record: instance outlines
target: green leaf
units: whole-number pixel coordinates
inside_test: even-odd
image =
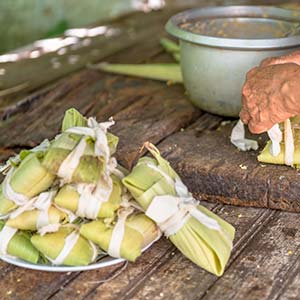
[[[62,130],[63,132],[70,128],[75,127],[83,127],[87,126],[87,121],[85,117],[81,114],[75,108],[71,108],[66,111],[65,114],[62,124]]]
[[[152,79],[164,81],[168,81],[176,83],[182,83],[183,81],[180,66],[181,65],[173,63],[169,64],[121,64],[99,63],[101,64],[89,66],[92,68],[111,73],[126,75]]]

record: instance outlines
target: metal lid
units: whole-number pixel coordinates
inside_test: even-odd
[[[233,38],[211,36],[187,31],[179,26],[184,22],[199,20],[209,20],[225,18],[244,18],[250,22],[256,18],[262,18],[267,21],[270,20],[273,22],[290,22],[291,28],[300,23],[300,12],[294,10],[290,10],[265,6],[220,6],[218,7],[208,7],[188,10],[180,13],[170,18],[166,25],[167,32],[176,37],[183,40],[202,45],[225,48],[233,48],[254,50],[258,50],[282,48],[288,48],[300,46],[300,34],[292,36],[276,38],[253,39]]]

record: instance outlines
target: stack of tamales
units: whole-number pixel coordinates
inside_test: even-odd
[[[62,132],[51,141],[45,141],[37,147],[28,151],[23,151],[17,156],[9,160],[2,170],[6,176],[1,186],[0,203],[0,255],[17,257],[32,263],[46,263],[55,265],[86,266],[101,256],[108,254],[114,257],[121,257],[130,261],[135,261],[144,248],[160,237],[160,231],[154,222],[143,213],[130,207],[130,197],[121,180],[124,176],[124,169],[121,170],[113,156],[116,150],[118,138],[106,130],[115,122],[111,120],[98,124],[94,118],[87,119],[74,109],[66,111],[62,126]]]
[[[151,244],[161,236],[161,232],[187,257],[198,265],[219,276],[223,273],[231,252],[235,228],[196,202],[179,177],[166,160],[161,157],[157,149],[151,143],[145,143],[145,147],[151,152],[154,158],[142,157],[130,173],[120,166],[113,156],[117,148],[118,138],[107,131],[114,121],[99,123],[93,118],[87,119],[74,109],[66,111],[62,126],[62,132],[51,141],[45,141],[40,145],[30,150],[23,151],[17,156],[9,160],[2,170],[6,176],[1,186],[0,195],[0,255],[17,257],[32,263],[43,263],[55,265],[83,266],[94,262],[104,255],[134,261],[141,255],[143,249]]]

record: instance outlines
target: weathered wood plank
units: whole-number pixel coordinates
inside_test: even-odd
[[[42,103],[33,103],[27,113],[14,115],[0,129],[0,146],[4,149],[26,147],[32,147],[46,138],[52,138],[58,131],[64,111],[70,107],[75,107],[85,114],[97,116],[99,120],[104,120],[111,116],[115,117],[117,124],[113,130],[121,137],[119,156],[128,157],[127,166],[135,158],[141,145],[148,139],[157,142],[167,136],[192,122],[200,114],[199,110],[195,108],[185,99],[180,86],[173,86],[166,89],[164,84],[155,82],[149,82],[146,87],[143,80],[137,79],[114,77],[106,75],[100,81],[101,75],[94,71],[87,71],[89,75],[83,78],[80,76],[74,77],[72,81],[49,93]],[[3,159],[10,151],[2,151]],[[131,151],[134,155],[129,159],[128,155]]]
[[[58,81],[56,83],[48,85],[44,88],[40,89],[36,92],[15,102],[14,104],[6,106],[2,103],[3,106],[0,110],[0,116],[5,120],[9,118],[14,114],[20,112],[25,111],[30,109],[30,105],[34,102],[41,102],[49,96],[49,92],[53,91],[61,90],[63,85],[67,85],[71,88],[76,88],[78,84],[75,78],[81,77],[82,81],[87,80],[87,84],[89,81],[90,75],[96,72],[83,70],[76,73]],[[163,51],[159,44],[159,36],[154,35],[142,43],[135,44],[127,48],[126,51],[121,51],[116,54],[110,55],[104,59],[111,62],[116,62],[120,63],[124,61],[128,63],[138,63],[146,61],[157,55]],[[100,74],[104,74],[99,72],[99,81],[101,78]],[[72,87],[72,81],[75,84]],[[63,92],[60,97],[64,96]],[[60,94],[58,91],[58,95]]]
[[[167,20],[175,11],[171,9],[157,12],[153,12],[145,17],[145,13],[137,12],[108,24],[101,24],[117,32],[116,35],[102,35],[87,39],[90,41],[85,46],[83,43],[84,38],[80,40],[77,47],[73,45],[65,47],[67,53],[60,55],[56,52],[47,53],[37,58],[31,59],[23,59],[15,62],[7,63],[0,63],[0,68],[5,70],[5,74],[0,77],[0,90],[4,93],[4,89],[23,86],[21,89],[17,89],[16,92],[0,97],[1,101],[0,106],[0,113],[8,106],[14,106],[23,94],[23,96],[44,85],[85,67],[87,63],[97,62],[108,56],[136,45],[151,37],[159,36],[163,31],[164,24]]]
[[[228,299],[237,300],[247,299],[248,300],[266,299],[271,300],[279,299],[282,290],[289,281],[293,279],[293,275],[295,270],[295,264],[299,258],[300,233],[298,229],[300,225],[299,215],[285,212],[278,213],[278,211],[267,225],[253,239],[247,246],[240,257],[234,261],[222,278],[219,279],[217,283],[209,289],[204,297],[198,297],[198,299],[208,300],[217,299],[221,294],[225,292]]]
[[[117,121],[115,131],[123,136],[125,149],[133,151],[133,156],[137,157],[139,149],[145,140],[151,138],[154,142],[160,140],[190,123],[200,114],[199,110],[193,107],[184,95],[183,87],[179,85],[169,86],[163,83],[147,80],[105,74],[92,70],[84,70],[66,79],[35,101],[29,103],[26,112],[13,115],[2,123],[0,130],[0,146],[3,150],[1,154],[2,160],[12,154],[12,150],[17,150],[22,147],[32,147],[44,139],[53,137],[58,131],[64,111],[70,107],[75,107],[85,114],[90,115],[96,115],[99,120],[104,120],[114,115]],[[159,40],[155,38],[147,45],[141,45],[141,50],[150,50],[146,52],[140,52],[139,56],[134,52],[126,59],[144,60],[156,56],[155,61],[161,60],[160,56],[165,60],[171,59],[165,54],[157,56],[162,50],[159,44]],[[134,126],[139,139],[133,138],[128,126]],[[122,59],[123,55],[121,53],[112,58],[116,60]],[[150,129],[152,116],[156,127]],[[122,145],[120,145],[120,156],[127,155],[122,152]],[[128,140],[131,147],[125,145]],[[123,113],[117,113],[123,109]]]
[[[291,271],[288,277],[289,280],[282,280],[281,287],[282,285],[281,291],[282,293],[277,296],[276,300],[278,299],[283,300],[295,300],[299,298],[300,292],[300,260],[298,257],[298,259],[295,263],[294,267]]]
[[[163,151],[176,169],[183,178],[190,189],[197,198],[212,201],[217,201],[228,204],[247,206],[266,207],[277,209],[300,212],[300,201],[299,197],[300,189],[300,185],[298,179],[299,172],[289,167],[284,166],[266,165],[260,164],[256,158],[258,152],[253,151],[245,152],[238,151],[230,142],[230,134],[233,124],[228,124],[212,130],[202,130],[196,127],[202,124],[202,117],[195,124],[183,132],[179,132],[171,136],[164,141],[161,146]],[[260,144],[264,145],[264,138],[256,136],[254,138],[258,139]],[[214,115],[208,117],[214,119]]]
[[[218,278],[200,268],[181,255],[178,250],[173,257],[154,272],[150,274],[141,284],[137,285],[121,298],[125,300],[134,299],[172,299],[176,300],[195,299],[205,294],[206,290],[216,282]],[[220,205],[214,211],[221,217],[233,224],[237,229],[233,253],[228,266],[234,262],[253,237],[268,221],[272,212],[262,209],[246,208],[225,206]]]
[[[7,127],[2,129],[3,146],[17,147],[24,146],[33,146],[44,138],[56,135],[64,110],[73,105],[85,114],[94,115],[103,120],[114,114],[119,125],[116,133],[123,132],[123,140],[131,140],[137,155],[144,138],[150,135],[158,141],[177,130],[182,126],[191,122],[194,117],[200,113],[182,96],[181,86],[174,86],[167,88],[168,96],[166,94],[166,84],[149,81],[145,87],[145,81],[141,79],[126,78],[119,76],[104,75],[97,72],[88,70],[84,72],[89,76],[74,76],[72,82],[66,82],[49,93],[42,103],[36,102],[31,103],[30,108],[25,114],[17,114],[5,121]],[[63,278],[57,285],[53,283],[44,293],[51,294],[56,288],[64,283]],[[128,125],[136,126],[137,136],[133,137],[128,126],[126,131],[121,130]],[[160,128],[152,132],[149,128],[154,119]],[[119,150],[127,153],[131,148],[124,143]],[[141,123],[140,117],[144,118],[144,125]],[[165,104],[161,105],[165,98],[168,98]],[[161,112],[162,107],[166,108],[166,112]],[[176,115],[181,119],[178,123],[176,119]],[[15,295],[22,292],[14,290]],[[157,95],[157,97],[149,97],[149,95]],[[139,125],[143,129],[138,132]],[[173,112],[177,107],[178,113]],[[6,151],[4,155],[10,153]],[[122,112],[117,113],[118,109]]]
[[[145,96],[158,94],[160,90],[167,87],[164,83],[140,79],[105,74],[94,70],[85,70],[70,76],[59,83],[49,91],[39,96],[36,100],[29,102],[22,109],[24,114],[13,115],[1,124],[1,146],[7,148],[14,147],[18,147],[18,145],[31,146],[42,140],[43,138],[52,136],[59,130],[59,126],[64,110],[73,106],[91,115],[95,114],[102,120],[109,117],[130,104]],[[157,37],[152,37],[149,43],[142,43],[133,50],[129,56],[126,51],[115,56],[110,57],[110,60],[117,60],[122,61],[125,57],[128,62],[134,59],[137,62],[144,61],[161,52],[162,50]],[[176,91],[180,94],[182,94],[181,90],[177,88]],[[43,124],[46,118],[48,124]]]
[[[172,255],[174,248],[168,241],[162,239],[151,247],[148,251],[141,256],[136,263],[129,263],[127,267],[114,278],[112,273],[107,270],[103,270],[101,274],[99,270],[82,273],[65,287],[63,290],[58,290],[51,298],[51,300],[66,299],[91,299],[97,299],[101,298],[101,300],[110,299],[119,299],[120,296],[129,289],[132,284],[136,283],[139,279],[155,269],[157,264],[161,261],[168,260]]]
[[[4,276],[5,278],[6,274],[14,270],[16,267],[12,265],[9,265],[3,261],[0,261],[0,281]]]
[[[131,168],[132,166],[141,155],[139,151],[144,142],[148,140],[154,143],[158,142],[167,136],[177,131],[191,123],[201,112],[190,105],[180,91],[175,87],[161,90],[159,94],[154,94],[147,96],[123,110],[115,115],[116,125],[112,131],[116,133],[120,138],[120,146],[117,155],[118,160],[125,166]]]
[[[114,131],[122,137],[118,156],[126,166],[131,166],[140,154],[138,149],[146,139],[156,143],[169,136],[159,147],[172,163],[197,196],[202,196],[194,190],[205,189],[206,193],[202,198],[212,200],[215,196],[212,188],[223,182],[223,187],[216,189],[221,192],[230,185],[231,178],[236,188],[236,175],[248,182],[254,181],[250,187],[255,195],[259,195],[264,188],[256,192],[256,175],[263,171],[268,177],[272,171],[271,183],[264,183],[267,188],[271,187],[263,201],[258,201],[244,197],[238,204],[262,205],[266,206],[277,201],[285,202],[286,198],[278,198],[278,188],[283,189],[288,197],[288,187],[293,187],[290,182],[296,177],[290,168],[280,167],[274,172],[268,167],[262,168],[254,164],[255,158],[254,153],[239,153],[234,151],[228,143],[229,128],[222,128],[220,132],[215,130],[221,122],[221,118],[206,114],[185,131],[186,139],[183,132],[172,134],[181,128],[189,125],[201,113],[184,98],[182,86],[167,87],[162,83],[119,76],[111,76],[86,69],[64,79],[48,91],[42,94],[38,100],[31,102],[19,109],[25,113],[17,113],[1,124],[0,135],[0,154],[3,159],[22,146],[31,147],[46,137],[51,137],[57,133],[63,112],[67,108],[73,106],[90,115],[95,115],[102,121],[113,114],[118,122]],[[293,255],[287,255],[282,244],[287,240],[287,246],[292,246],[292,237],[299,246],[298,232],[294,232],[299,226],[292,214],[276,213],[261,209],[230,207],[218,205],[217,213],[237,226],[237,236],[234,252],[224,279],[220,280],[197,267],[186,259],[166,240],[162,240],[141,257],[136,264],[131,264],[117,277],[108,282],[102,282],[120,271],[121,265],[105,269],[89,272],[69,274],[56,274],[28,271],[0,262],[0,299],[90,299],[196,299],[202,296],[209,300],[226,298],[241,299],[237,295],[245,285],[250,298],[244,291],[243,299],[258,299],[250,294],[262,295],[263,299],[297,299],[299,276],[294,279],[286,274],[297,274],[299,260],[296,256],[297,247],[291,248]],[[133,46],[130,52],[123,51],[109,59],[113,62],[139,62],[160,52],[160,48],[151,41],[140,46],[143,55]],[[225,167],[230,161],[247,165],[248,169],[244,170],[235,165],[236,168],[226,171]],[[201,141],[212,141],[207,135],[217,136],[218,140],[213,142],[214,148],[203,145]],[[256,265],[266,261],[266,267],[272,263],[276,265],[266,272],[264,268],[252,269]],[[276,176],[285,176],[288,180],[277,184]],[[210,179],[204,180],[201,174],[207,174],[209,167],[211,171]],[[209,163],[205,150],[211,152],[212,166]],[[235,195],[244,195],[242,191],[228,189]],[[221,201],[232,201],[230,197],[224,196]],[[215,158],[215,146],[221,153]],[[231,281],[237,281],[232,291]],[[274,279],[271,288],[266,285]],[[222,175],[229,177],[224,183]],[[246,263],[246,276],[242,274]],[[290,282],[295,291],[290,291]],[[282,169],[286,169],[286,173],[282,174]],[[205,296],[206,288],[210,292]],[[257,255],[258,262],[253,262]],[[277,248],[276,241],[281,242]],[[277,259],[270,258],[269,253]],[[151,50],[148,56],[147,49]]]
[[[123,299],[126,295],[130,294],[130,291],[136,287],[139,283],[149,279],[149,274],[156,272],[157,269],[171,259],[172,259],[176,252],[174,247],[165,239],[161,239],[141,257],[139,258],[137,262],[133,264],[129,264],[127,268],[117,277],[113,278],[109,281],[103,282],[102,278],[98,276],[96,280],[96,275],[90,272],[83,273],[72,281],[67,287],[55,294],[51,300],[62,299],[72,299],[77,296],[80,299],[97,299],[101,298],[101,300],[110,299]],[[207,203],[208,207],[213,208],[215,205]],[[81,292],[79,297],[77,291]]]
[[[0,299],[7,300],[18,299],[16,300],[25,299],[30,299],[34,300],[47,299],[52,296],[53,293],[59,290],[63,290],[66,285],[79,275],[79,273],[55,273],[49,272],[29,271],[25,269],[21,268],[16,268],[12,271],[8,272],[1,278],[0,285]],[[117,272],[117,270],[121,266],[117,265],[106,268],[97,270],[98,274],[101,278],[105,278],[105,274]]]

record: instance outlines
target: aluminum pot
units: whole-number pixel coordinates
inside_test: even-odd
[[[203,110],[223,116],[238,116],[241,106],[241,91],[247,71],[260,63],[262,59],[287,53],[300,48],[300,39],[299,30],[294,29],[299,27],[300,13],[296,11],[264,6],[224,6],[222,7],[210,7],[188,10],[173,16],[166,25],[167,32],[180,39],[181,68],[185,87],[192,102]],[[188,28],[189,24],[199,24],[193,29]],[[223,32],[218,37],[216,29]],[[202,26],[201,23],[207,26]]]

